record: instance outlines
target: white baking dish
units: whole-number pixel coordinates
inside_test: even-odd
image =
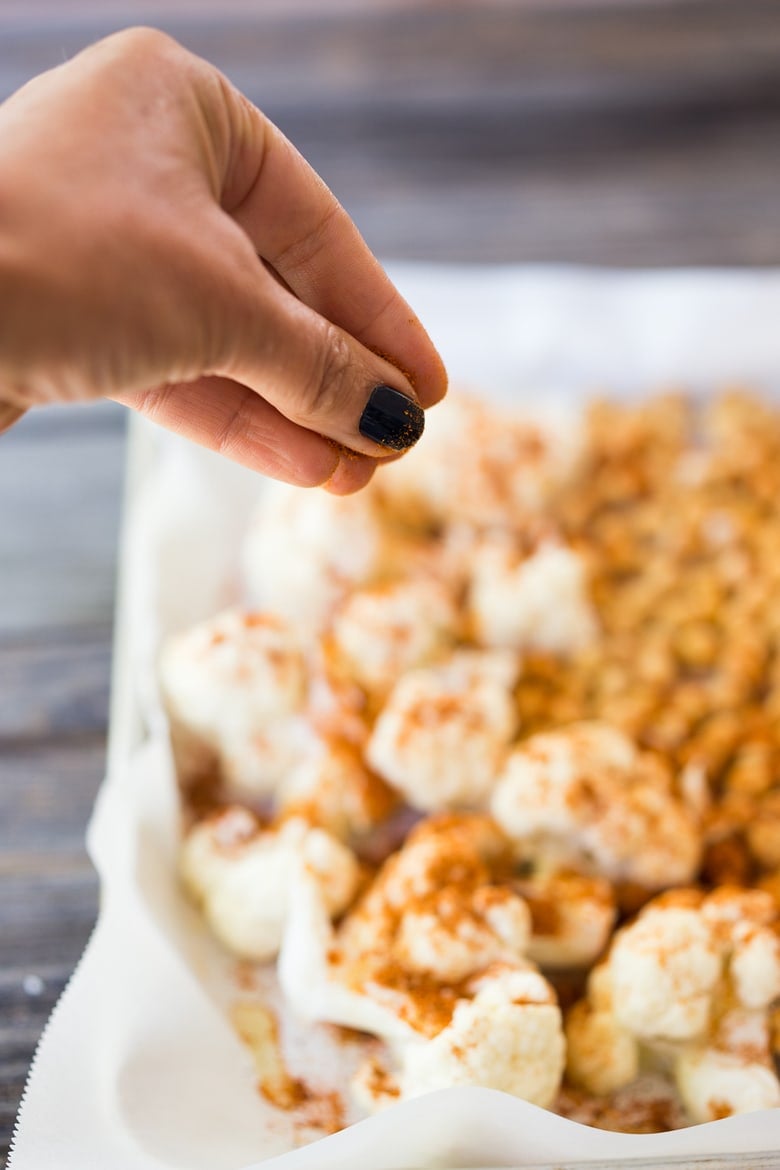
[[[453,1090],[407,1103],[327,1139],[285,1155],[296,1135],[284,1119],[273,1121],[253,1089],[251,1063],[226,1022],[225,1007],[231,993],[224,961],[179,893],[174,876],[176,796],[152,666],[160,635],[210,613],[235,596],[237,555],[243,522],[262,485],[259,479],[134,420],[130,435],[125,525],[123,530],[108,773],[90,830],[89,846],[101,876],[103,897],[99,927],[45,1034],[26,1093],[11,1163],[13,1170],[59,1169],[225,1170],[280,1155],[279,1170],[407,1170],[431,1167],[610,1165],[763,1168],[780,1164],[780,1111],[742,1117],[666,1135],[641,1137],[586,1130],[507,1096],[481,1090]],[[439,343],[453,378],[503,396],[569,400],[572,395],[605,390],[633,396],[675,383],[700,393],[739,380],[770,394],[780,392],[780,273],[619,273],[537,268],[459,268],[395,265],[392,273]]]

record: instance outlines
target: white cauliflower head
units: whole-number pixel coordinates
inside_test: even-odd
[[[367,744],[368,763],[415,808],[429,811],[480,806],[490,792],[517,722],[510,683],[500,676],[508,659],[462,652],[438,667],[414,670],[402,677],[388,696]]]
[[[682,1101],[693,1122],[702,1123],[720,1119],[731,1115],[780,1107],[780,1083],[774,1070],[768,1063],[741,1059],[738,1055],[713,1049],[690,1049],[680,1054],[675,1063],[675,1079]]]
[[[608,1095],[631,1083],[640,1074],[640,1047],[635,1037],[618,1023],[610,1007],[600,1007],[583,998],[575,1004],[566,1017],[567,1078],[575,1086],[597,1095]]]
[[[557,654],[572,653],[590,644],[597,635],[597,623],[594,609],[588,595],[584,561],[578,553],[560,543],[549,541],[542,543],[530,556],[506,538],[491,536],[479,546],[473,556],[469,602],[476,639],[486,646],[536,650]]]
[[[325,908],[332,914],[341,913],[353,898],[359,881],[359,865],[349,850],[329,834],[294,817],[275,828],[263,829],[251,812],[238,806],[228,808],[197,824],[186,836],[181,850],[180,869],[185,886],[200,905],[213,932],[228,949],[244,959],[263,960],[273,957],[279,948],[288,911],[290,885],[301,871],[321,888]]]
[[[353,841],[363,838],[387,819],[398,805],[397,795],[374,773],[366,766],[361,752],[355,745],[342,739],[327,737],[314,740],[309,752],[284,781],[277,794],[279,811],[299,815],[344,841]]]
[[[372,493],[362,492],[344,497],[335,497],[324,492],[306,491],[281,483],[269,483],[247,533],[243,552],[244,574],[252,604],[280,613],[309,633],[317,632],[326,624],[335,604],[348,587],[373,580],[382,572],[389,554],[388,539],[379,524]]]
[[[590,976],[587,998],[573,1007],[567,1023],[569,1074],[572,1080],[593,1092],[608,1092],[626,1083],[638,1053],[648,1052],[673,1057],[673,1072],[682,1100],[693,1122],[698,1122],[780,1104],[780,1086],[770,1058],[770,1008],[780,994],[779,946],[776,911],[771,898],[760,891],[723,887],[709,894],[689,889],[662,894],[642,910],[635,921],[617,932],[607,959]]]
[[[712,892],[702,903],[701,914],[719,944],[730,956],[729,972],[734,997],[738,1005],[747,1009],[766,1009],[776,999],[780,998],[780,940],[777,923],[777,908],[773,898],[764,890],[724,887]]]
[[[583,967],[593,963],[606,948],[616,917],[615,897],[612,887],[605,879],[565,871],[541,872],[513,883],[514,888],[525,900],[531,913],[532,931],[527,950],[527,955],[544,969]]]
[[[168,639],[160,655],[159,673],[165,703],[176,725],[217,757],[224,778],[236,789],[259,794],[272,791],[297,759],[305,739],[302,715],[305,700],[306,680],[304,660],[291,626],[275,615],[231,609]]]
[[[402,1100],[447,1087],[471,1085],[497,1089],[544,1107],[551,1105],[559,1088],[565,1060],[565,1047],[560,1011],[550,986],[539,973],[531,969],[503,968],[499,965],[476,980],[470,988],[474,998],[459,1000],[450,1023],[438,1035],[424,1043],[408,1043],[400,1054],[399,1086]]]
[[[394,983],[414,982],[416,976],[425,976],[441,984],[455,984],[495,961],[523,962],[530,936],[531,918],[526,902],[510,887],[493,883],[493,868],[506,859],[508,842],[488,818],[478,815],[456,814],[426,819],[412,831],[401,849],[386,861],[368,890],[340,925],[339,944],[346,961],[357,960],[367,979],[378,983],[391,968]]]
[[[584,429],[569,415],[564,424],[550,413],[517,411],[462,394],[450,394],[446,403],[427,418],[425,442],[399,461],[382,469],[375,482],[389,509],[399,514],[411,514],[432,523],[467,522],[480,525],[516,528],[545,505],[578,466],[584,446]]]
[[[422,899],[402,914],[395,939],[394,954],[398,962],[406,971],[430,976],[442,982],[457,983],[488,963],[500,960],[518,960],[528,950],[531,928],[530,912],[524,900],[505,887],[481,886],[464,896],[456,887],[446,887]]]
[[[493,790],[490,806],[493,816],[509,837],[529,851],[615,880],[629,881],[653,890],[692,880],[697,870],[701,851],[700,834],[693,814],[672,792],[669,776],[653,758],[637,751],[629,739],[615,729],[597,722],[576,724],[557,731],[538,734],[520,743],[506,759]]]
[[[433,662],[448,650],[454,639],[458,619],[456,609],[449,591],[443,584],[431,578],[422,577],[386,583],[351,592],[335,612],[330,639],[330,648],[337,670],[341,670],[371,694],[385,695],[405,671]]]
[[[390,858],[364,896],[335,930],[328,920],[320,892],[311,882],[296,884],[279,964],[280,981],[288,1002],[305,1018],[334,1022],[372,1032],[388,1043],[399,1071],[391,1091],[402,1099],[451,1085],[482,1084],[548,1105],[558,1090],[564,1059],[561,1017],[551,985],[522,955],[529,938],[530,916],[523,900],[509,888],[490,884],[490,871],[506,853],[506,841],[486,816],[445,816],[422,823],[395,857]],[[373,1066],[360,1079],[356,1090],[371,1110],[385,1103],[388,1077],[376,1078]]]
[[[637,1037],[648,1040],[678,1041],[695,1039],[704,1035],[709,1027],[713,993],[722,975],[722,955],[698,910],[692,908],[671,906],[655,909],[651,906],[630,926],[618,933],[610,953],[609,962],[616,1021]]]

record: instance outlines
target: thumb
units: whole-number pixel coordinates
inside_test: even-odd
[[[238,333],[238,342],[225,367],[216,371],[254,390],[293,423],[323,435],[355,451],[375,457],[406,450],[417,442],[424,430],[424,412],[407,377],[389,361],[371,351],[346,332],[297,299],[258,265],[257,283],[240,317],[248,322]]]

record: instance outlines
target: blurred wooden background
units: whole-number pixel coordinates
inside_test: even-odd
[[[377,0],[348,4],[297,0],[139,3],[0,2],[0,96],[111,28],[143,19],[167,28],[187,45],[213,60],[288,133],[337,192],[373,245],[385,254],[471,260],[556,260],[622,264],[773,263],[780,254],[776,222],[780,171],[780,14],[776,0],[631,0],[519,3],[420,3]]]
[[[136,4],[114,0],[0,0],[0,98],[108,31],[134,23],[155,23],[222,67],[293,139],[338,194],[380,256],[472,261],[562,261],[630,265],[730,264],[771,265],[780,263],[780,6],[776,0],[568,0],[482,3],[296,0],[166,0]],[[46,412],[28,418],[0,441],[0,1135],[4,1153],[32,1051],[43,1022],[86,942],[97,909],[96,885],[82,846],[85,822],[104,766],[114,575],[123,457],[123,414],[108,405]]]

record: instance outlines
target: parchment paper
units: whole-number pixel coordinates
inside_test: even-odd
[[[128,499],[121,553],[121,579],[109,771],[89,830],[89,849],[101,877],[101,914],[95,934],[43,1037],[25,1096],[11,1164],[14,1170],[202,1170],[228,1170],[261,1162],[271,1170],[410,1170],[414,1167],[518,1166],[544,1162],[659,1160],[741,1152],[742,1167],[768,1163],[748,1153],[780,1151],[780,1109],[662,1135],[614,1135],[584,1128],[503,1094],[477,1089],[451,1090],[420,1098],[293,1152],[301,1132],[255,1092],[251,1056],[235,1037],[225,1014],[231,994],[226,962],[179,891],[175,876],[178,804],[152,667],[160,635],[211,613],[236,597],[239,535],[263,481],[143,424],[132,430]],[[440,345],[453,380],[504,397],[544,401],[606,390],[631,396],[672,384],[703,392],[741,381],[771,394],[780,391],[780,273],[620,273],[538,268],[454,268],[396,265],[390,270]]]

